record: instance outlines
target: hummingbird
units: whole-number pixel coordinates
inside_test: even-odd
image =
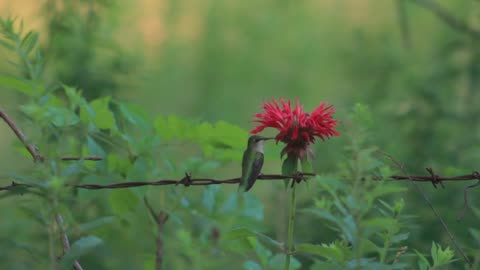
[[[239,190],[246,192],[251,189],[260,173],[263,165],[264,159],[264,149],[263,144],[265,140],[273,139],[273,138],[256,135],[251,135],[248,140],[248,144],[247,148],[244,152],[242,162],[242,177],[241,175]]]

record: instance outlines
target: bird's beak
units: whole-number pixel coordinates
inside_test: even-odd
[[[275,137],[262,137],[261,140],[268,140],[275,139]]]

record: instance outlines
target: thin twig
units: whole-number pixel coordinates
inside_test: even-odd
[[[30,154],[35,162],[43,162],[45,159],[40,153],[38,149],[34,144],[29,142],[27,137],[16,124],[1,107],[0,110],[0,116],[7,124],[17,137],[22,143]],[[63,218],[58,212],[55,216],[55,219],[61,233],[61,237],[63,246],[63,250],[65,254],[67,253],[70,248],[70,245],[68,237],[63,227]],[[61,160],[78,160],[82,159],[101,160],[96,157],[83,157],[79,158],[75,157],[66,157]],[[12,181],[11,187],[31,187],[34,185],[24,184],[18,184]],[[76,259],[73,264],[73,268],[76,270],[83,270],[83,269],[79,262]],[[0,191],[6,189],[0,188]]]
[[[55,219],[61,233],[61,236],[63,247],[64,256],[70,249],[70,243],[67,235],[64,229],[64,224],[62,216],[58,213],[55,215]],[[73,264],[73,268],[76,270],[83,270],[82,266],[80,264],[76,259]]]
[[[454,29],[465,33],[475,38],[480,38],[480,31],[477,30],[471,27],[465,22],[457,18],[451,14],[448,10],[441,6],[434,0],[410,0],[431,12],[441,20]]]
[[[480,180],[478,180],[477,183],[468,186],[464,188],[464,204],[461,212],[457,218],[457,221],[461,221],[459,220],[463,219],[465,213],[468,207],[467,193],[468,189],[470,189],[476,187],[480,185]]]
[[[422,196],[425,201],[439,221],[453,244],[457,250],[463,257],[466,262],[467,262],[471,267],[472,263],[464,252],[457,243],[453,235],[450,231],[447,225],[443,219],[440,215],[436,210],[432,203],[429,199],[426,194],[418,184],[415,181],[412,177],[408,176],[408,174],[403,164],[401,163],[392,156],[382,151],[376,151],[383,155],[393,162],[409,179],[409,181]],[[433,179],[438,180],[438,177],[435,176],[432,171],[433,176],[432,177]]]
[[[0,110],[0,118],[2,118],[7,124],[17,137],[20,140],[27,150],[31,155],[35,163],[36,162],[42,162],[45,160],[44,159],[38,150],[38,148],[32,143],[28,142],[28,138],[26,136],[15,123],[1,107]]]
[[[25,134],[22,131],[11,117],[0,107],[0,116],[7,124],[27,150],[30,154],[35,162],[42,162],[46,159],[40,154],[40,152],[35,144],[29,142],[29,140]],[[104,159],[102,157],[94,156],[79,157],[75,156],[66,156],[60,158],[60,160],[67,161],[87,160],[92,161],[100,161]]]
[[[153,208],[148,201],[146,197],[144,197],[144,201],[146,206],[157,225],[157,232],[156,243],[157,247],[156,252],[156,270],[161,270],[164,256],[164,249],[163,238],[164,226],[168,219],[169,219],[169,215],[165,212],[161,211],[157,214],[154,210]]]

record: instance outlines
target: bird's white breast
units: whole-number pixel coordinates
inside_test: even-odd
[[[254,150],[257,152],[259,152],[263,154],[264,152],[264,143],[263,145],[264,141],[262,140],[260,141],[258,141],[255,145]]]

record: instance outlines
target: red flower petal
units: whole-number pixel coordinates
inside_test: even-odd
[[[260,123],[250,132],[256,134],[269,127],[277,129],[279,132],[275,138],[277,142],[281,141],[287,144],[282,151],[282,155],[286,153],[295,155],[299,157],[304,156],[311,143],[315,142],[315,137],[325,140],[333,136],[341,136],[335,129],[337,125],[338,121],[331,117],[335,111],[334,107],[324,102],[314,109],[310,115],[303,111],[303,106],[301,106],[298,98],[296,99],[295,106],[292,111],[291,102],[280,98],[280,104],[274,99],[270,102],[263,103],[263,113],[254,114],[254,122]]]

